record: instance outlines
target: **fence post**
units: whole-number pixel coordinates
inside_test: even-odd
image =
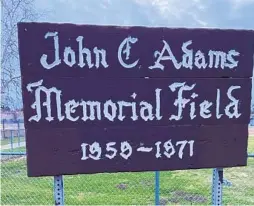
[[[157,171],[155,173],[155,205],[160,205],[159,194],[160,196],[160,173],[161,172]]]
[[[55,205],[64,205],[64,192],[63,177],[62,175],[58,176],[54,176],[54,193]]]
[[[18,146],[20,146],[20,127],[19,120],[17,120],[17,125],[18,123],[17,127],[18,125]]]
[[[11,150],[13,150],[13,132],[14,131],[10,130],[11,136],[10,140],[11,142]]]
[[[222,195],[223,173],[223,168],[215,168],[214,170],[213,168],[213,173],[212,190],[212,205],[222,205]]]
[[[3,128],[2,127],[3,131],[3,137],[5,140],[5,119],[3,119],[2,122],[2,126]]]

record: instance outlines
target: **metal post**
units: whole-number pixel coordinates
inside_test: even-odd
[[[11,145],[11,150],[13,150],[13,132],[14,131],[10,130],[11,134],[11,139],[10,137]]]
[[[20,127],[19,120],[17,121],[18,127],[18,146],[20,146]]]
[[[159,194],[160,196],[160,173],[161,172],[157,171],[155,173],[155,205],[160,205]]]
[[[222,205],[222,191],[223,175],[223,169],[221,168],[217,168],[213,169],[213,174],[212,191],[212,205]]]
[[[3,137],[5,140],[5,119],[2,120],[3,133]]]
[[[248,157],[254,157],[254,153],[250,153],[249,152]]]
[[[63,180],[63,176],[59,175],[61,176],[54,176],[54,193],[55,205],[64,205],[64,191]]]

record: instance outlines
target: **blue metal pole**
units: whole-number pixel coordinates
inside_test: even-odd
[[[160,193],[160,173],[161,172],[157,171],[155,173],[155,205],[160,205],[159,197]]]
[[[248,157],[254,157],[254,153],[250,153],[249,152]]]
[[[54,176],[54,193],[55,205],[64,205],[64,192],[63,177],[62,175],[58,176]]]
[[[222,194],[223,180],[223,168],[215,168],[213,169],[213,173],[212,190],[212,205],[222,205],[222,200],[223,192]]]

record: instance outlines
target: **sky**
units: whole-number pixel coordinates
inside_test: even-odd
[[[43,14],[39,21],[66,23],[86,24],[109,25],[132,26],[150,26],[155,27],[159,26],[174,27],[197,28],[209,28],[242,29],[250,29],[254,30],[254,0],[36,0],[36,8]],[[254,101],[254,88],[251,93]]]
[[[68,22],[82,24],[104,24],[127,25],[159,26],[178,27],[209,27],[254,29],[254,0],[36,0],[37,9],[47,11],[47,14],[40,19],[53,22]]]

